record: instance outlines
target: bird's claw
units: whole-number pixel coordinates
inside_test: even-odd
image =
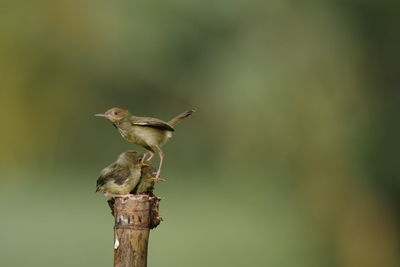
[[[149,163],[147,163],[143,161],[141,164],[142,167],[151,167],[151,164]]]
[[[153,176],[154,174],[156,178],[160,178],[160,173],[161,173],[159,169],[158,171],[153,173]]]
[[[148,179],[155,182],[162,182],[167,180],[159,177],[152,177]]]

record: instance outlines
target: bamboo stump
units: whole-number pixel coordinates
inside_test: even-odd
[[[114,234],[114,267],[147,267],[147,255],[149,235],[150,229],[154,228],[159,224],[162,219],[158,212],[158,206],[160,199],[156,197],[150,197],[147,195],[132,195],[132,198],[122,198],[110,199],[108,202],[112,211],[111,212],[115,219]]]

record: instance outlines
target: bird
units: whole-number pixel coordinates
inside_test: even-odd
[[[102,170],[96,184],[96,192],[101,191],[105,192],[103,196],[110,197],[129,197],[132,195],[128,194],[136,187],[140,180],[142,164],[144,154],[134,151],[126,151],[118,156],[117,160]]]
[[[141,169],[141,175],[140,180],[137,186],[131,193],[132,194],[144,194],[153,195],[153,193],[155,182],[164,181],[166,180],[164,179],[155,177],[154,174],[156,170],[153,166],[149,164],[150,165],[143,165]]]
[[[152,159],[156,152],[160,159],[160,161],[158,169],[156,173],[156,178],[159,178],[164,158],[164,154],[161,148],[172,136],[174,130],[173,126],[174,126],[183,119],[191,115],[196,111],[192,110],[187,110],[167,122],[161,120],[156,118],[133,116],[128,110],[116,107],[107,110],[104,114],[95,114],[95,116],[103,117],[109,120],[119,132],[124,139],[131,143],[133,143],[141,146],[148,150],[145,156],[147,156],[147,153],[150,154],[148,161]]]

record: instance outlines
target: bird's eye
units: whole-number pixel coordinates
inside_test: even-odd
[[[119,113],[115,111],[113,114],[116,115]]]

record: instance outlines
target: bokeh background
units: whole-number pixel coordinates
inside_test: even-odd
[[[399,1],[337,0],[313,1],[204,0],[200,1],[165,0],[105,1],[101,0],[27,1],[8,0],[0,2],[0,119],[0,169],[1,173],[0,266],[113,266],[113,221],[104,197],[93,192],[99,171],[127,149],[143,150],[124,141],[109,123],[92,115],[116,106],[127,108],[136,115],[152,116],[167,120],[186,109],[196,108],[195,115],[178,125],[174,136],[164,148],[166,155],[163,176],[169,180],[158,185],[155,193],[165,198],[160,205],[165,221],[150,234],[149,266],[170,266],[379,267],[400,266],[399,248],[400,232],[400,166],[398,160],[400,128],[399,120],[400,102],[399,48],[400,44]]]

